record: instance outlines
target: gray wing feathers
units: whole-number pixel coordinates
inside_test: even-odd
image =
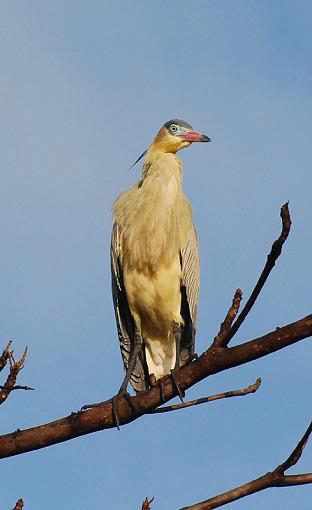
[[[122,256],[122,246],[117,224],[115,222],[113,227],[111,241],[111,262],[112,290],[113,300],[119,340],[124,367],[127,368],[129,361],[131,351],[133,347],[134,331],[134,322],[128,304],[124,286],[121,260]],[[144,350],[142,349],[137,358],[136,365],[132,373],[130,381],[133,387],[137,391],[142,391],[146,390],[148,386],[147,381],[147,368],[145,358]]]
[[[188,313],[184,311],[185,329],[185,334],[182,343],[182,361],[183,361],[194,352],[195,335],[197,324],[197,308],[199,293],[200,267],[199,256],[199,251],[197,234],[194,225],[192,225],[185,247],[181,251],[182,283],[182,292],[184,286],[188,309]],[[183,300],[183,291],[182,293],[182,302]],[[185,322],[191,322],[189,324]]]

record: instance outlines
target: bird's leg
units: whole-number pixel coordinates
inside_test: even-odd
[[[173,368],[177,369],[180,368],[180,364],[181,346],[181,335],[182,331],[181,329],[181,325],[174,323],[173,328],[173,333],[175,338],[176,348],[176,356],[175,367]]]
[[[133,344],[133,348],[130,354],[129,364],[128,365],[124,379],[120,388],[118,392],[118,394],[122,394],[126,393],[127,387],[130,380],[131,375],[135,367],[137,356],[140,350],[143,343],[143,339],[142,337],[140,328],[136,327],[135,330],[135,335]]]
[[[127,391],[127,387],[131,377],[131,375],[135,367],[136,362],[138,354],[141,348],[143,341],[140,328],[136,326],[135,329],[135,335],[133,344],[133,348],[130,353],[129,363],[126,372],[125,376],[117,395],[113,397],[112,402],[112,407],[113,413],[118,430],[119,428],[120,422],[117,410],[117,399],[119,395],[125,396],[131,405],[130,395]]]
[[[181,326],[180,324],[174,323],[173,328],[173,333],[175,338],[176,348],[176,358],[175,365],[174,369],[171,370],[171,373],[174,385],[177,389],[180,400],[183,402],[183,398],[185,395],[185,391],[181,390],[177,382],[176,378],[175,373],[180,367],[181,342],[181,332],[182,334]]]

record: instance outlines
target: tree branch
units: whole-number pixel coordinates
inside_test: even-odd
[[[10,362],[10,371],[5,384],[1,386],[0,393],[0,405],[6,400],[13,389],[31,389],[27,387],[14,386],[16,381],[17,376],[19,372],[22,368],[26,358],[28,349],[26,345],[24,352],[19,361],[15,362],[13,356],[13,352],[8,352],[8,358]]]
[[[307,443],[309,439],[309,437],[312,431],[312,422],[311,422],[305,433],[295,448],[286,460],[280,465],[276,468],[276,471],[281,474],[284,474],[284,472],[297,463],[300,458]]]
[[[232,305],[211,347],[206,351],[195,361],[184,366],[175,374],[176,382],[182,392],[208,376],[262,357],[308,337],[312,335],[312,314],[306,317],[263,336],[232,348],[227,348],[227,344],[236,332],[252,307],[279,255],[290,230],[291,222],[288,209],[288,204],[283,204],[281,211],[283,225],[280,237],[274,242],[265,267],[251,295],[244,308],[234,323],[233,322],[238,311],[241,299],[241,292],[238,288],[235,294]],[[0,436],[0,458],[6,457],[45,447],[86,434],[116,426],[111,398],[91,409],[79,411],[59,420],[25,430],[18,430],[13,433]],[[114,399],[121,425],[126,424],[155,409],[165,402],[177,395],[177,388],[169,375],[162,379],[162,384],[154,386],[148,392],[141,392],[130,399],[120,394]]]
[[[185,390],[208,376],[262,357],[293,344],[312,335],[312,315],[308,315],[300,320],[245,343],[229,348],[211,347],[206,351],[195,361],[181,368],[176,374],[177,382],[181,390]],[[74,413],[64,418],[39,426],[24,430],[18,430],[12,433],[0,436],[0,458],[11,456],[38,449],[100,430],[116,427],[112,410],[112,401],[108,400],[95,408]],[[170,376],[165,376],[163,380],[162,389],[158,385],[145,392],[141,392],[129,399],[121,395],[117,397],[118,413],[121,425],[131,422],[162,404],[163,400],[167,401],[178,394]]]
[[[241,289],[237,289],[234,295],[231,307],[230,307],[225,318],[221,325],[218,335],[215,338],[212,345],[216,347],[223,347],[227,345],[227,339],[231,329],[232,324],[238,312],[243,295]]]
[[[190,506],[184,507],[179,510],[211,510],[227,504],[241,498],[271,487],[282,487],[306,484],[312,483],[312,473],[301,474],[297,475],[285,475],[284,472],[297,463],[308,440],[312,429],[312,421],[296,447],[285,462],[284,462],[272,471],[256,479],[217,496]]]
[[[210,402],[221,399],[234,397],[239,396],[244,396],[251,393],[255,393],[261,385],[261,378],[258,378],[255,383],[243,389],[239,390],[234,390],[205,397],[182,403],[169,406],[161,407],[154,409],[147,414],[152,414],[163,413],[181,409],[198,405]]]
[[[243,309],[237,318],[227,335],[222,338],[222,343],[219,342],[219,346],[227,346],[240,327],[253,306],[265,283],[271,271],[275,265],[276,260],[280,256],[284,242],[285,242],[289,234],[291,226],[291,220],[289,212],[288,202],[281,207],[280,215],[282,220],[282,230],[278,239],[274,241],[270,252],[267,257],[267,261],[263,270],[252,292]]]

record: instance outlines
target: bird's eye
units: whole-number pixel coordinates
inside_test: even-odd
[[[173,124],[170,126],[170,130],[172,133],[176,133],[177,131],[177,126]]]

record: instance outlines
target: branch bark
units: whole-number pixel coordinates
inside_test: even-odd
[[[312,483],[312,473],[301,474],[297,475],[285,475],[284,472],[297,463],[310,436],[312,429],[312,422],[311,422],[305,433],[289,457],[280,465],[273,470],[258,478],[224,493],[216,496],[209,499],[193,505],[181,508],[180,510],[211,510],[227,504],[236,500],[268,488],[275,487],[282,487],[307,484]]]
[[[229,348],[211,347],[206,351],[195,361],[181,368],[175,375],[179,386],[182,390],[186,390],[204,378],[222,371],[257,359],[284,348],[312,335],[312,315],[308,315],[300,320],[245,343]],[[77,412],[58,420],[39,426],[24,430],[18,430],[12,433],[0,436],[0,458],[12,456],[42,448],[80,436],[101,430],[116,427],[112,410],[112,403],[111,399],[89,410]],[[155,409],[163,403],[162,394],[166,402],[178,394],[170,376],[163,379],[162,392],[159,386],[152,387],[149,391],[140,393],[128,399],[123,396],[118,396],[117,401],[120,424],[124,425]]]

